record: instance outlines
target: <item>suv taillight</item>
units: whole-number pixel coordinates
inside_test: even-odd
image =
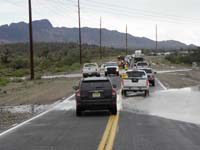
[[[121,79],[121,83],[123,87],[124,85],[124,79]]]
[[[155,75],[154,74],[150,77],[155,78]]]
[[[80,97],[80,90],[77,90],[75,94],[76,94],[76,96]]]
[[[147,78],[146,82],[146,86],[149,86],[149,82]]]
[[[112,95],[115,96],[116,94],[116,89],[112,88]]]

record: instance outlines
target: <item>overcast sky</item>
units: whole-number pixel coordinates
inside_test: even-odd
[[[99,27],[99,21],[100,15],[102,18],[102,24],[103,28],[125,32],[125,25],[128,24],[128,32],[134,36],[147,37],[155,40],[155,25],[158,24],[158,40],[178,40],[188,44],[195,44],[200,45],[200,0],[80,0],[81,4],[81,16],[82,20],[81,25],[91,27]],[[76,27],[78,26],[77,13],[77,0],[32,0],[33,10],[33,20],[44,19],[49,19],[54,26]],[[28,0],[0,0],[0,25],[7,24],[14,22],[24,21],[27,22],[28,20],[28,15],[27,4]]]

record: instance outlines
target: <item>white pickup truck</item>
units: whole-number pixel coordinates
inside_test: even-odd
[[[84,78],[90,76],[95,76],[99,77],[100,75],[100,70],[97,63],[85,63],[83,67],[82,72]]]
[[[144,92],[144,95],[145,97],[149,95],[149,83],[147,75],[145,71],[141,70],[128,70],[122,77],[122,95],[126,96],[128,95],[127,92]]]

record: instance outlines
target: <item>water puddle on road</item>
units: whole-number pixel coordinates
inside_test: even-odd
[[[149,97],[145,98],[140,96],[129,97],[124,100],[123,101],[123,110],[127,111],[125,110],[131,111],[137,113],[143,113],[157,116],[164,117],[170,119],[178,120],[188,122],[199,124],[200,124],[200,89],[199,85],[198,87],[191,87],[179,89],[172,89],[160,91],[153,92]]]

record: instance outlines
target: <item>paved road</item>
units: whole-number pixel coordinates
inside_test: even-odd
[[[119,127],[116,139],[115,140],[114,149],[117,150],[200,150],[200,127],[193,124],[176,121],[171,120],[148,115],[140,114],[124,111],[123,110],[120,114]]]
[[[0,150],[77,150],[84,149],[93,150],[97,149],[104,132],[109,116],[109,112],[99,112],[87,113],[82,117],[75,117],[75,102],[73,97],[69,100],[65,101],[57,106],[55,109],[38,118],[33,120],[22,126],[4,135],[0,136]],[[200,149],[200,127],[196,125],[153,116],[150,115],[146,112],[141,111],[140,108],[146,106],[148,99],[138,95],[135,95],[122,99],[122,109],[120,112],[118,128],[114,145],[115,150],[147,150],[195,150]],[[163,90],[163,87],[156,81],[156,87],[151,87],[150,97],[154,99],[154,93]],[[111,77],[112,81],[120,88],[120,79],[116,77]]]
[[[73,96],[69,101],[66,101],[60,104],[53,110],[41,117],[31,121],[21,127],[16,129],[11,132],[0,137],[0,150],[67,150],[65,149],[72,150],[78,150],[82,149],[93,150],[97,149],[105,129],[108,119],[110,115],[107,111],[99,112],[92,112],[85,113],[83,117],[76,117],[75,112],[75,101]],[[117,85],[118,89],[120,88],[120,77],[111,77],[112,82]]]

